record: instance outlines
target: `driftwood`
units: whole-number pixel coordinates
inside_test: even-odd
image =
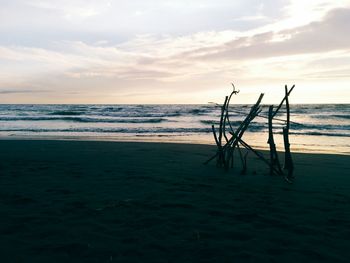
[[[274,172],[274,167],[277,167],[278,174],[283,174],[280,163],[278,159],[278,156],[273,136],[273,119],[282,120],[280,119],[274,118],[278,113],[285,102],[286,105],[286,119],[285,121],[286,125],[283,129],[283,134],[285,153],[285,158],[284,169],[288,171],[288,173],[285,177],[289,183],[293,177],[293,172],[294,168],[290,150],[289,136],[290,122],[290,115],[289,96],[293,90],[295,86],[294,84],[288,91],[287,85],[285,85],[285,95],[278,107],[273,112],[273,108],[272,104],[269,108],[268,119],[269,134],[268,143],[270,146],[270,173],[273,174]]]
[[[278,174],[282,174],[283,173],[281,167],[278,156],[275,143],[274,141],[273,128],[273,106],[272,104],[269,108],[268,115],[268,131],[269,129],[268,143],[270,147],[270,172],[271,176],[275,171],[275,167],[277,167]]]
[[[285,150],[285,161],[284,168],[289,172],[286,176],[286,180],[289,181],[293,178],[294,166],[290,150],[289,134],[290,124],[290,116],[289,95],[293,89],[294,87],[293,85],[289,92],[286,84],[285,87],[285,92],[286,112],[286,125],[283,129],[284,146]]]
[[[215,155],[205,162],[205,165],[216,158],[216,163],[218,167],[223,167],[227,170],[233,167],[234,159],[234,153],[236,148],[238,149],[243,167],[242,173],[245,173],[247,169],[247,155],[243,156],[239,144],[242,137],[251,122],[261,111],[260,104],[264,95],[265,94],[260,95],[257,101],[252,107],[249,113],[236,130],[234,131],[229,118],[229,104],[233,95],[235,95],[240,91],[236,91],[233,84],[233,90],[230,95],[225,97],[225,101],[221,108],[220,123],[219,122],[218,135],[213,124],[212,129],[213,134],[217,147],[217,151]],[[225,132],[228,128],[230,136]],[[225,144],[223,144],[223,138],[225,138]]]
[[[285,158],[284,169],[288,171],[286,178],[290,183],[293,176],[294,167],[290,150],[289,136],[290,122],[290,109],[288,96],[289,97],[295,86],[294,84],[289,90],[285,85],[285,95],[281,102],[275,110],[272,105],[269,107],[268,116],[260,116],[261,109],[260,105],[264,95],[261,93],[257,101],[251,108],[250,112],[235,130],[234,129],[230,121],[230,114],[229,105],[233,96],[240,92],[236,91],[235,87],[232,83],[233,89],[230,95],[225,97],[224,103],[221,107],[221,112],[219,126],[217,130],[213,124],[212,127],[212,131],[217,148],[217,153],[210,158],[204,163],[206,164],[215,159],[217,167],[223,167],[227,170],[233,167],[234,163],[234,154],[236,149],[237,149],[242,165],[242,174],[245,174],[247,170],[247,157],[250,151],[254,154],[268,166],[270,170],[270,174],[280,175],[284,173],[281,167],[274,139],[273,126],[273,120],[284,121],[275,117],[285,102],[287,117],[285,121],[287,126],[283,128],[283,133],[285,153]],[[242,139],[243,136],[250,124],[256,117],[268,118],[268,130],[269,132],[268,143],[270,147],[270,159],[266,158],[262,153],[254,149]],[[240,146],[242,146],[247,150],[244,155]]]
[[[285,85],[285,95],[281,102],[274,113],[272,115],[271,121],[277,114],[279,110],[285,102],[286,108],[286,114],[285,127],[283,127],[283,135],[285,154],[284,162],[284,166],[283,168],[288,172],[286,176],[285,175],[285,179],[290,183],[293,178],[294,166],[290,150],[289,134],[290,124],[291,123],[290,118],[290,113],[289,96],[293,90],[295,86],[294,84],[288,91],[287,85]],[[271,165],[272,165],[274,161],[271,157]],[[270,120],[270,114],[269,116],[269,122]],[[270,147],[270,153],[272,152]]]
[[[285,85],[285,91],[286,89],[285,96],[286,97],[284,97],[274,113],[272,117],[275,117],[275,114],[276,116],[279,110],[282,106],[284,102],[284,101],[288,99],[288,97],[293,90],[295,86],[294,84],[288,92],[287,87],[287,85]]]
[[[232,169],[234,162],[234,153],[237,148],[240,157],[243,169],[242,170],[242,174],[246,173],[247,169],[247,152],[244,156],[239,145],[240,144],[247,148],[247,147],[242,144],[242,138],[244,133],[248,129],[249,125],[256,116],[258,116],[261,111],[260,104],[264,95],[261,93],[256,103],[251,108],[249,113],[246,117],[240,124],[235,131],[230,121],[229,112],[229,106],[232,96],[237,94],[240,91],[236,91],[235,87],[232,83],[233,89],[230,95],[225,97],[224,103],[221,107],[221,111],[219,127],[217,132],[214,125],[212,125],[212,130],[215,142],[217,146],[217,153],[204,163],[206,164],[215,159],[216,157],[216,165],[219,167],[223,167],[227,170],[231,167]],[[225,143],[223,143],[223,138],[225,139]],[[227,134],[227,129],[229,131]]]

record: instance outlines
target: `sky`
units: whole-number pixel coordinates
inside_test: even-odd
[[[165,0],[59,0],[0,0],[0,103],[84,103],[103,104],[126,103],[194,103],[221,102],[226,94],[231,93],[231,82],[241,91],[232,103],[254,103],[260,93],[265,92],[264,103],[278,103],[283,96],[285,84],[289,86],[296,85],[290,99],[292,103],[350,103],[350,0],[325,1],[321,0],[235,0],[176,0],[171,1]]]

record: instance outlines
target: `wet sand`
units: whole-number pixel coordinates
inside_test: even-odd
[[[316,262],[348,262],[350,255],[350,156],[318,154],[294,154],[296,181],[289,185],[281,176],[268,176],[268,168],[251,154],[248,160],[248,173],[241,176],[238,160],[236,168],[227,172],[216,167],[214,162],[206,166],[202,163],[215,153],[215,147],[202,145],[149,143],[13,140],[0,140],[0,262]]]

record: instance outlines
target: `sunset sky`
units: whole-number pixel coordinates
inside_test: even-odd
[[[0,0],[0,103],[206,103],[210,101],[221,102],[223,96],[231,90],[230,82],[234,82],[241,92],[234,102],[241,103],[254,103],[260,92],[266,92],[264,103],[275,103],[281,100],[284,84],[297,84],[290,99],[294,103],[350,103],[350,0],[325,1],[277,0],[260,1],[256,0],[194,0],[190,1],[144,0],[115,1],[95,0],[65,0],[55,1],[33,0]]]

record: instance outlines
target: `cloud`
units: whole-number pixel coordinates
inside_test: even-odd
[[[12,90],[0,90],[0,94],[24,94],[28,93],[29,94],[38,93],[42,93],[53,92],[50,90],[37,90],[27,89],[17,90],[19,89],[15,90],[11,89]]]
[[[280,8],[283,1],[279,1],[279,7],[273,8],[273,1],[267,1],[263,4],[257,4],[253,12],[245,12],[239,16],[233,14],[229,21],[219,25],[215,25],[213,30],[193,30],[189,33],[178,34],[177,30],[170,34],[136,34],[117,44],[108,37],[98,37],[93,33],[92,42],[66,39],[52,40],[47,46],[6,45],[0,45],[0,88],[7,97],[13,96],[13,101],[18,101],[22,94],[22,100],[30,98],[29,94],[43,94],[41,98],[48,102],[90,102],[94,103],[133,102],[150,102],[150,99],[174,102],[183,102],[188,96],[196,102],[205,102],[216,98],[231,80],[248,87],[249,92],[259,90],[259,86],[283,84],[290,81],[307,84],[311,87],[327,81],[333,81],[342,86],[349,79],[350,39],[346,25],[350,24],[350,9],[344,8],[332,9],[333,5],[321,5],[314,3],[306,7],[316,13],[317,20],[291,27],[287,23],[281,28],[282,22],[290,19],[293,3],[287,8]],[[32,1],[28,8],[33,8],[40,13],[44,8],[47,12],[61,15],[66,11],[59,7],[39,1]],[[181,11],[182,2],[163,1],[156,11],[147,9],[138,16],[144,16],[170,6]],[[194,1],[189,8],[191,14],[199,8],[205,13],[213,7],[213,1],[203,1],[200,8],[200,2]],[[245,26],[240,27],[226,28],[229,23],[248,23],[261,23],[252,29],[242,30]],[[98,7],[98,1],[90,1],[90,5],[100,11],[96,15],[85,17],[86,21],[94,19],[108,11]],[[284,19],[276,21],[274,12],[284,9],[280,16]],[[123,8],[134,10],[127,4]],[[195,28],[202,28],[199,21]],[[148,97],[144,94],[160,94]],[[80,1],[73,1],[72,5],[76,5]],[[170,98],[163,98],[168,94],[172,94]],[[17,87],[13,91],[7,87]],[[206,99],[202,96],[214,96]],[[66,3],[64,9],[71,5]],[[231,5],[227,0],[226,7]],[[83,25],[83,30],[89,30]],[[136,101],[126,101],[132,98]],[[100,4],[105,6],[107,1]]]
[[[51,41],[63,40],[76,41],[80,40],[85,42],[94,43],[102,39],[117,43],[141,34],[164,35],[188,35],[203,31],[222,31],[229,30],[242,31],[267,24],[276,19],[283,17],[282,9],[287,0],[266,1],[262,9],[260,0],[233,1],[227,0],[222,0],[218,3],[213,0],[195,0],[191,1],[179,0],[175,1],[161,0],[138,0],[128,1],[90,0],[86,1],[80,0],[45,1],[41,0],[18,0],[6,1],[2,0],[0,14],[0,42],[6,43],[16,41],[17,44],[29,43],[35,46],[49,45]],[[266,16],[266,19],[258,21],[240,19],[240,17]]]
[[[242,37],[215,47],[200,49],[187,53],[188,56],[194,59],[205,60],[228,60],[251,59],[263,58],[313,53],[326,52],[344,49],[348,50],[350,45],[350,36],[348,33],[348,29],[345,25],[350,24],[350,9],[337,9],[332,11],[321,21],[317,22],[313,22],[305,26],[277,32],[268,32],[247,37]]]

